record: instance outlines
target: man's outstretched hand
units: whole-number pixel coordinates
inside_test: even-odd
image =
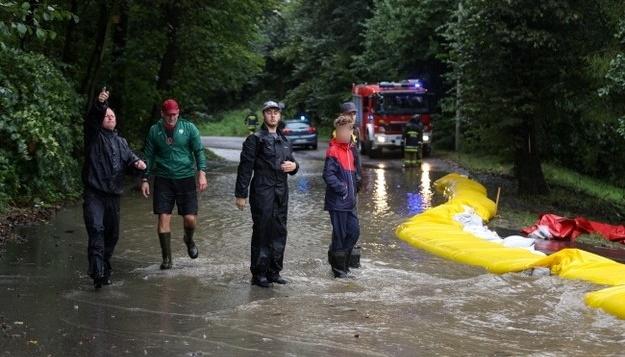
[[[103,87],[101,91],[98,96],[98,99],[100,103],[103,103],[109,99],[110,94],[106,87]]]

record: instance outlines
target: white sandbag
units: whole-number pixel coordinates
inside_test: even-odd
[[[503,245],[506,247],[511,247],[522,248],[531,247],[535,244],[535,240],[532,238],[528,238],[517,235],[513,235],[508,237],[503,238]]]
[[[485,240],[490,241],[501,241],[501,237],[495,232],[488,229],[487,227],[483,226],[464,226],[463,229],[464,231],[472,234],[473,235]]]
[[[458,222],[462,224],[464,226],[481,226],[483,225],[483,221],[481,217],[477,215],[474,211],[472,212],[467,211],[469,210],[465,210],[465,212],[458,214],[455,215],[453,219]]]

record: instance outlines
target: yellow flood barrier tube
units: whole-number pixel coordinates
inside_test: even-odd
[[[586,304],[594,308],[598,308],[625,320],[625,265],[595,254],[578,249],[565,249],[548,256],[541,256],[527,249],[506,247],[501,244],[482,239],[464,230],[462,224],[454,220],[454,216],[463,213],[469,206],[486,223],[496,215],[496,204],[488,198],[486,188],[479,183],[459,174],[452,173],[434,182],[435,189],[444,194],[448,201],[444,204],[430,209],[407,220],[396,229],[396,236],[413,246],[449,260],[465,264],[482,267],[493,273],[500,274],[511,272],[517,272],[537,267],[549,268],[553,274],[564,278],[582,280],[597,284],[610,285],[614,287],[588,293],[585,298]]]

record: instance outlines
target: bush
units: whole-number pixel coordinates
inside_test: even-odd
[[[41,55],[29,53],[13,49],[5,49],[0,52],[0,137],[2,138],[0,146],[0,210],[5,210],[8,204],[25,205],[35,202],[52,202],[77,194],[80,184],[80,170],[81,160],[77,159],[82,141],[82,129],[80,117],[81,104],[79,98],[70,84],[48,59]]]

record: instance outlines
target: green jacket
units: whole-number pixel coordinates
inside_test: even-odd
[[[180,179],[194,176],[198,170],[206,170],[206,160],[203,147],[198,129],[194,124],[179,117],[173,133],[173,143],[167,144],[167,136],[162,118],[150,128],[146,141],[144,152],[147,164],[146,176],[157,176],[172,179]]]

